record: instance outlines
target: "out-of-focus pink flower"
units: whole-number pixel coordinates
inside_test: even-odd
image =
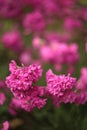
[[[27,65],[29,65],[30,64],[32,60],[31,53],[29,50],[24,50],[26,51],[22,52],[19,58],[19,60],[20,60],[22,64]]]
[[[64,21],[64,28],[67,30],[72,32],[72,31],[80,28],[81,29],[82,28],[82,24],[80,20],[78,19],[70,18],[66,18]]]
[[[20,100],[16,99],[18,98],[13,97],[11,100],[9,107],[9,110],[10,114],[15,115],[16,115],[18,110],[21,109],[21,105]]]
[[[34,37],[32,41],[32,44],[35,49],[39,49],[43,46],[45,41],[39,37]]]
[[[87,91],[81,91],[81,92],[77,94],[75,101],[76,104],[80,105],[81,104],[85,104],[87,101]]]
[[[2,130],[8,130],[9,128],[9,122],[7,121],[6,120],[3,124],[3,128],[0,129]]]
[[[76,89],[83,90],[81,91],[87,90],[87,68],[85,67],[86,68],[82,68],[81,71],[81,75],[78,81],[76,87],[78,88]]]
[[[16,0],[15,1],[15,2],[12,0],[8,1],[10,0],[0,0],[0,17],[6,18],[10,18],[11,17],[12,18],[17,17],[20,13],[21,15],[22,8],[23,10],[24,5],[22,0],[19,0],[19,2]]]
[[[37,11],[35,12],[34,12],[27,14],[26,15],[23,22],[23,25],[25,29],[26,30],[30,32],[38,32],[36,33],[43,31],[46,25],[45,21],[41,13]]]
[[[5,95],[3,94],[5,93],[0,92],[0,105],[3,105],[6,99]]]
[[[46,25],[46,23],[44,19],[42,14],[40,12],[36,11],[37,12],[31,12],[33,13],[26,14],[23,22],[24,29],[28,32],[37,32],[35,33],[42,32],[43,31]]]
[[[68,65],[68,71],[72,73],[74,69],[75,68],[71,68],[71,66],[72,66],[77,63],[77,62],[79,59],[78,45],[75,43],[73,43],[69,45],[65,43],[61,43],[54,41],[52,41],[52,42],[47,45],[47,44],[44,45],[40,47],[39,51],[40,51],[41,60],[44,62],[53,64],[56,70],[60,71],[62,68],[63,64],[64,64]]]
[[[76,79],[71,77],[70,76],[69,74],[68,76],[62,75],[58,75],[58,76],[54,74],[53,73],[51,70],[48,70],[46,74],[47,87],[47,91],[48,93],[52,98],[55,105],[58,106],[63,102],[65,103],[69,102],[73,103],[71,102],[74,102],[75,99],[75,94],[72,89],[74,88],[76,83]],[[72,98],[72,94],[74,97],[74,98]]]
[[[2,38],[2,42],[4,45],[6,47],[10,49],[11,49],[16,52],[20,52],[23,48],[23,43],[20,33],[17,31],[13,31],[11,32],[7,32],[3,34]]]

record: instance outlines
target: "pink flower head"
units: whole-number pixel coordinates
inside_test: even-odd
[[[7,121],[6,120],[3,124],[3,128],[0,129],[2,130],[8,130],[9,128],[9,122]]]
[[[68,76],[62,75],[56,76],[58,75],[52,74],[54,73],[50,70],[48,70],[46,74],[47,86],[47,91],[49,94],[50,95],[51,95],[54,101],[55,106],[56,105],[58,105],[62,102],[69,102],[67,101],[71,102],[73,102],[69,100],[70,99],[72,100],[72,98],[70,98],[70,93],[71,94],[75,95],[71,92],[73,92],[72,89],[74,88],[76,81],[76,79],[69,76],[71,75],[69,73]],[[68,98],[68,100],[66,99]],[[56,104],[55,103],[56,101]]]
[[[17,31],[14,31],[10,32],[6,32],[2,37],[2,42],[4,45],[6,47],[13,50],[13,51],[20,52],[23,48],[23,41],[22,41],[20,33]]]
[[[44,30],[46,24],[44,19],[41,13],[37,11],[37,12],[30,13],[25,16],[23,23],[23,25],[26,31],[27,30],[29,32],[40,32]]]
[[[0,93],[0,105],[3,105],[6,99],[5,95],[1,92]]]
[[[67,48],[65,58],[66,61],[64,61],[68,64],[72,64],[76,63],[79,59],[78,45],[75,43],[71,43],[73,44],[67,45]]]
[[[42,75],[42,69],[40,65],[38,65],[34,64],[29,66],[30,67],[24,67],[26,66],[21,67],[17,66],[15,61],[11,61],[10,66],[9,64],[9,69],[11,73],[6,79],[6,83],[7,85],[10,89],[14,95],[16,97],[17,97],[21,98],[26,96],[27,94],[28,96],[29,91],[28,93],[29,89],[33,88],[32,87],[32,83],[33,84],[39,80],[39,79]]]
[[[78,59],[79,61],[79,56],[78,47],[76,43],[73,43],[69,45],[65,43],[60,43],[52,40],[47,46],[47,44],[43,45],[40,49],[40,53],[41,59],[43,62],[47,62],[53,64],[56,70],[60,71],[62,67],[64,64],[68,65],[69,69],[67,70],[72,71],[74,70],[74,68],[70,66],[73,66],[73,64],[77,63]]]

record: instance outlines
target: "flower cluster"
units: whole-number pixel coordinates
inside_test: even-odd
[[[7,32],[3,35],[2,40],[2,42],[4,45],[5,46],[10,49],[11,49],[16,52],[18,52],[22,51],[23,47],[23,41],[22,41],[20,33],[17,31],[13,31],[11,32]]]
[[[44,42],[43,40],[41,43],[40,39],[36,39],[36,40],[34,39],[33,43],[34,47],[37,47],[37,49],[39,52],[39,56],[41,57],[41,61],[44,63],[50,63],[55,66],[53,67],[57,70],[61,70],[63,65],[66,64],[68,67],[68,71],[71,73],[72,72],[74,68],[73,65],[76,64],[79,59],[78,45],[75,43],[69,44],[69,45],[65,43],[58,42],[56,39],[56,41],[52,40],[48,42],[46,41]],[[39,45],[39,49],[38,47]]]
[[[35,86],[35,84],[39,79],[42,75],[42,70],[41,66],[37,65],[34,64],[29,66],[30,67],[24,67],[26,66],[21,67],[17,66],[15,61],[11,61],[10,66],[9,64],[9,69],[11,73],[6,79],[6,83],[7,85],[10,89],[14,96],[18,99],[19,99],[20,104],[21,102],[21,107],[28,111],[29,111],[36,107],[41,108],[46,104],[46,99],[41,98],[44,96],[45,92],[46,91],[42,88],[44,87],[37,86],[39,87]]]
[[[56,76],[58,75],[53,74],[52,70],[48,70],[46,74],[47,86],[47,91],[48,95],[51,95],[54,103],[57,107],[58,106],[63,102],[65,103],[70,102],[72,103],[73,101],[74,103],[75,97],[76,96],[73,90],[73,87],[74,89],[76,83],[76,79],[71,77],[69,76],[71,75],[65,76],[66,75],[62,75]]]

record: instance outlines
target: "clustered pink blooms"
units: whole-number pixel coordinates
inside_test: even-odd
[[[28,94],[30,89],[32,89],[32,87],[34,84],[34,83],[38,81],[38,80],[42,75],[42,70],[41,66],[38,66],[34,64],[29,66],[30,67],[21,67],[17,66],[15,61],[12,61],[9,66],[9,69],[11,73],[10,76],[9,75],[6,79],[6,83],[9,88],[10,88],[14,95],[14,96],[19,98],[26,97]]]
[[[72,103],[75,101],[76,94],[75,93],[73,90],[73,89],[75,86],[76,82],[76,78],[74,78],[70,77],[69,73],[67,76],[63,75],[56,76],[58,75],[54,74],[53,74],[52,70],[48,70],[46,74],[47,88],[47,90],[48,96],[49,94],[52,98],[55,105],[58,106],[62,103],[64,102],[65,103],[69,102]]]
[[[76,78],[72,78],[69,73],[67,76],[63,75],[59,75],[53,74],[52,70],[48,70],[46,74],[47,87],[44,87],[35,85],[35,84],[42,75],[42,70],[40,66],[35,65],[31,65],[28,67],[23,66],[21,67],[17,66],[16,62],[15,61],[11,61],[10,66],[9,64],[9,69],[11,73],[6,79],[6,83],[8,87],[10,89],[14,96],[9,107],[9,110],[11,114],[16,114],[16,109],[20,108],[26,110],[26,111],[30,111],[35,107],[39,109],[43,107],[46,103],[47,98],[42,98],[45,96],[49,96],[52,98],[55,105],[58,106],[62,103],[68,103],[68,102],[72,103],[76,101],[77,100],[77,96],[75,91],[72,89],[75,89],[76,82]],[[12,108],[13,103],[15,106],[15,108]]]
[[[76,79],[76,78],[71,77],[69,73],[67,76],[63,75],[57,75],[53,73],[51,69],[46,72],[46,80],[47,84],[46,87],[40,86],[35,85],[35,84],[39,79],[42,75],[42,70],[41,66],[33,64],[34,65],[26,66],[21,66],[23,67],[17,66],[16,62],[12,60],[9,66],[9,69],[11,73],[6,79],[6,83],[8,87],[11,91],[13,93],[14,97],[11,102],[9,107],[9,111],[12,115],[16,114],[16,110],[20,108],[21,109],[25,109],[23,110],[30,111],[34,109],[34,108],[38,108],[38,109],[42,108],[46,104],[47,98],[43,98],[46,97],[51,97],[53,101],[54,105],[59,106],[62,104],[60,103],[69,103],[84,104],[86,101],[87,103],[87,83],[86,79],[87,75],[87,68],[83,68],[81,71],[81,76],[77,82]],[[15,106],[13,109],[13,105]]]
[[[44,87],[36,86],[35,84],[39,79],[42,75],[42,69],[40,65],[35,65],[35,64],[28,66],[30,67],[24,67],[26,66],[21,67],[17,66],[15,61],[12,61],[10,64],[9,69],[11,73],[6,79],[6,83],[8,87],[16,98],[20,100],[19,101],[21,104],[21,108],[23,108],[28,111],[29,111],[36,107],[38,108],[42,108],[46,103],[46,99],[41,98],[43,97],[45,93],[45,89],[42,88]]]
[[[47,42],[43,40],[42,41],[38,38],[37,38],[33,40],[33,44],[35,48],[36,47],[39,53],[40,58],[41,56],[41,61],[44,63],[49,63],[53,64],[56,70],[61,70],[63,65],[66,64],[68,67],[68,71],[71,73],[74,68],[73,65],[75,65],[79,59],[78,45],[75,43],[70,44],[62,43],[61,43],[57,41],[52,41],[52,40],[48,43],[49,42],[45,43]]]

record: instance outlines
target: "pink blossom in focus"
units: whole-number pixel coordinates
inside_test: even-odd
[[[68,76],[62,75],[58,75],[58,76],[54,74],[53,73],[51,70],[48,70],[46,74],[47,87],[47,91],[52,98],[55,105],[58,106],[61,104],[59,103],[66,102],[64,103],[70,102],[74,102],[75,98],[73,97],[74,95],[75,97],[75,94],[72,89],[74,88],[76,83],[76,79],[71,77],[70,77],[69,73]],[[73,95],[72,97],[72,93]]]
[[[11,61],[10,66],[9,64],[9,68],[11,72],[11,73],[6,79],[6,83],[8,87],[11,90],[15,97],[21,98],[25,97],[29,94],[29,90],[32,88],[32,84],[33,84],[39,80],[39,79],[42,75],[42,69],[40,65],[38,65],[34,64],[27,67],[24,66],[22,67],[17,66],[15,61]]]

